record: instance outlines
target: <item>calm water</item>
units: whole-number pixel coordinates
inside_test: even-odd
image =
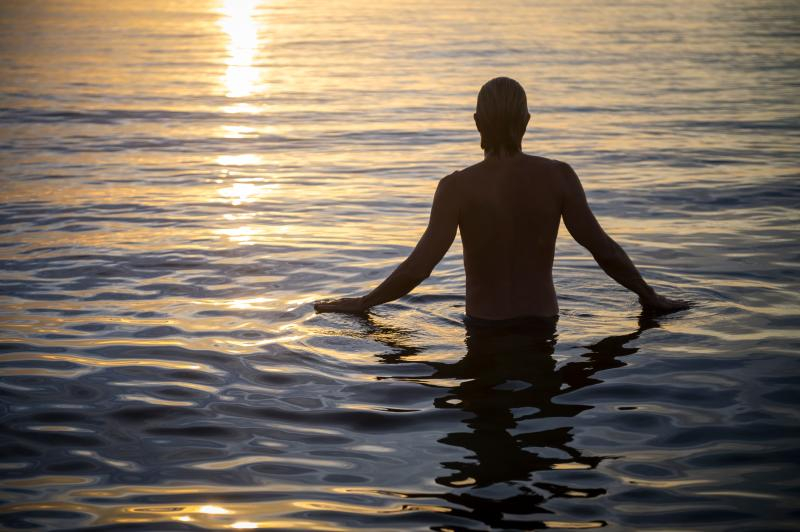
[[[687,530],[790,530],[798,521],[799,256],[800,10],[794,1],[555,2],[176,1],[174,2],[5,2],[0,5],[0,157],[2,296],[0,528],[23,528],[429,530],[580,528]],[[640,320],[635,298],[608,279],[562,229],[555,266],[562,313],[556,336],[465,339],[461,249],[458,240],[431,278],[409,297],[375,309],[368,318],[313,313],[312,300],[360,292],[378,282],[409,252],[424,227],[436,180],[481,157],[471,119],[478,87],[494,75],[512,75],[528,89],[532,117],[525,150],[571,162],[582,177],[595,212],[655,285],[670,295],[697,300],[698,308],[658,320]]]

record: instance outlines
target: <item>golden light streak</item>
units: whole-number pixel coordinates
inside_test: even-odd
[[[231,204],[235,206],[256,201],[261,198],[276,191],[281,185],[273,183],[258,183],[237,181],[230,184],[229,186],[218,189],[218,195],[231,201]],[[231,219],[231,217],[226,217],[226,219]]]
[[[226,95],[232,98],[249,96],[254,93],[260,79],[259,69],[253,65],[259,44],[258,29],[254,16],[257,4],[257,0],[226,0],[222,7],[223,17],[219,24],[229,37],[227,67],[224,80],[227,91]]]
[[[207,470],[225,470],[244,465],[262,463],[273,463],[302,465],[316,467],[345,469],[350,467],[349,463],[343,461],[319,459],[279,456],[243,456],[224,460],[190,464],[186,466],[187,468]]]
[[[252,197],[256,193],[257,187],[252,183],[235,182],[231,186],[223,188],[219,190],[219,195],[226,198],[230,198],[233,205],[239,205],[246,202],[252,201]]]
[[[258,230],[248,226],[242,226],[234,228],[219,230],[219,233],[228,236],[230,240],[239,244],[240,245],[253,245],[252,237],[258,234]],[[240,204],[240,202],[233,202],[234,206]]]
[[[108,359],[66,354],[17,353],[4,356],[4,362],[39,360],[66,362],[92,367],[111,367],[144,366],[168,369],[189,370],[194,370],[217,374],[221,371],[206,364],[163,359]],[[117,345],[125,344],[121,341]]]
[[[224,138],[252,138],[256,136],[256,132],[253,127],[238,125],[224,125],[222,127],[224,134]]]
[[[239,166],[258,165],[263,163],[264,161],[263,157],[257,154],[239,154],[237,155],[222,155],[217,157],[217,164],[224,166]]]
[[[228,514],[231,512],[223,507],[212,505],[204,505],[197,510],[202,513],[210,514],[215,515],[221,515]]]
[[[272,305],[265,305],[279,301],[275,298],[267,297],[255,297],[253,298],[233,300],[229,302],[230,308],[243,310],[254,309],[272,308]]]
[[[600,522],[580,522],[558,521],[546,521],[542,522],[549,528],[558,529],[585,529],[600,528],[604,526],[604,524]]]

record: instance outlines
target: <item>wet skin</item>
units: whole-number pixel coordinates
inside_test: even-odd
[[[503,319],[525,316],[556,316],[559,310],[552,275],[555,244],[561,218],[575,240],[590,251],[600,267],[617,282],[637,294],[644,309],[654,313],[665,313],[688,308],[689,302],[667,298],[656,293],[643,279],[625,252],[602,228],[591,211],[578,176],[567,163],[517,152],[507,156],[487,156],[481,162],[441,179],[434,195],[429,224],[410,256],[380,285],[365,296],[321,301],[315,304],[316,311],[361,313],[374,306],[394,300],[408,293],[428,277],[450,247],[459,228],[462,239],[466,280],[466,311],[468,315],[486,319]]]

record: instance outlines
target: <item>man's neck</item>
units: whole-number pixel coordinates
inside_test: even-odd
[[[517,158],[523,155],[523,151],[518,151],[512,154],[509,154],[505,152],[496,153],[491,153],[487,150],[484,150],[484,161],[509,161]]]

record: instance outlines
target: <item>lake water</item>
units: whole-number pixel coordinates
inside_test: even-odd
[[[635,2],[590,1],[492,2],[245,1],[81,2],[4,2],[0,7],[0,258],[2,262],[0,385],[0,527],[11,529],[185,530],[239,528],[345,530],[460,530],[574,528],[689,530],[791,530],[800,520],[798,450],[800,195],[798,153],[800,133],[800,11],[796,2],[775,0]],[[698,302],[695,309],[656,320],[642,319],[634,297],[605,276],[562,228],[554,270],[562,311],[556,335],[465,339],[462,259],[459,239],[428,281],[409,296],[375,309],[368,317],[313,313],[312,300],[362,293],[385,277],[409,252],[424,228],[437,179],[482,157],[471,117],[480,84],[497,75],[516,77],[527,89],[532,117],[523,147],[527,152],[569,161],[581,176],[597,216],[659,291]]]

